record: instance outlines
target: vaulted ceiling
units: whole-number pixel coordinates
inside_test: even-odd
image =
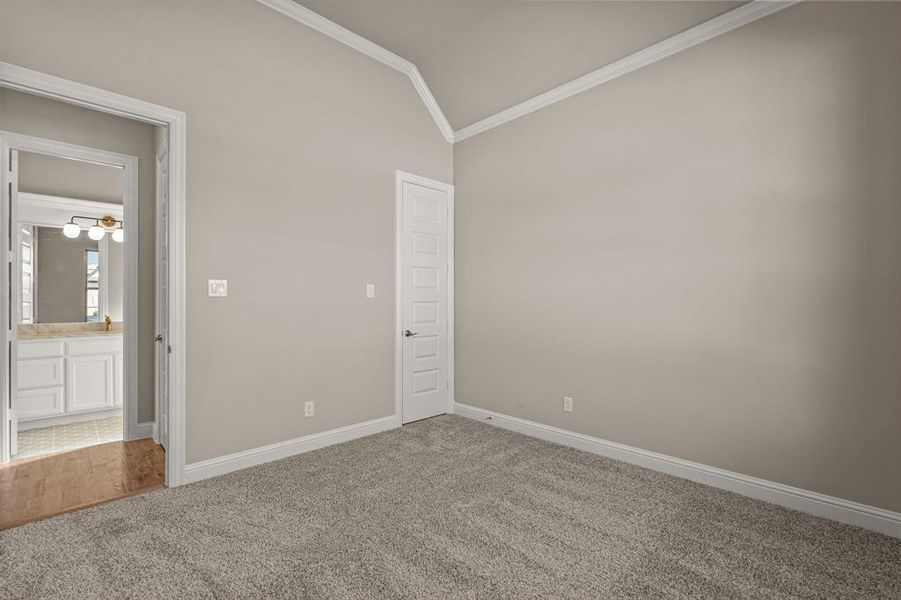
[[[579,1],[553,0],[524,2],[513,0],[294,0],[301,5],[416,64],[453,129],[459,129],[744,4],[732,1]]]

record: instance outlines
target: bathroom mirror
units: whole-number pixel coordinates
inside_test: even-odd
[[[23,224],[21,228],[22,302],[21,323],[54,323],[99,322],[105,313],[100,304],[100,266],[98,242],[84,236],[74,239],[64,236],[61,228]]]

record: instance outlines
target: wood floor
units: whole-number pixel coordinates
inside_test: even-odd
[[[117,441],[50,455],[14,461],[0,467],[0,530],[116,499],[122,498],[159,488],[164,485],[164,449],[149,438],[129,442]]]

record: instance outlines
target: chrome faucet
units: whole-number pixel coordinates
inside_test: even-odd
[[[107,332],[111,332],[112,322],[110,315],[106,315],[105,318],[105,331]]]

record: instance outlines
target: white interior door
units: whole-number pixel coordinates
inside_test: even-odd
[[[448,217],[449,187],[442,184],[430,186],[427,181],[417,178],[417,182],[402,181],[402,315],[402,373],[403,381],[402,422],[406,423],[445,413],[448,409],[449,398],[448,303]]]
[[[4,141],[3,146],[4,155],[3,184],[5,188],[3,196],[5,201],[2,209],[3,221],[10,225],[7,230],[3,232],[2,254],[8,267],[3,274],[4,286],[7,292],[2,300],[2,318],[5,341],[2,356],[2,366],[6,381],[3,391],[2,409],[0,409],[0,426],[4,432],[0,439],[0,463],[8,461],[17,451],[17,423],[14,407],[18,389],[17,378],[17,323],[21,308],[20,299],[21,277],[13,271],[19,264],[20,246],[17,232],[18,217],[18,150],[10,149]]]
[[[168,167],[169,163],[168,148],[165,144],[157,155],[157,177],[156,248],[156,268],[155,272],[156,284],[156,346],[155,363],[156,387],[155,418],[157,425],[157,440],[164,448],[168,448],[168,396],[169,372],[168,368],[169,348],[169,334],[168,330],[169,314],[168,308],[169,286],[168,240],[169,224],[169,180]]]

